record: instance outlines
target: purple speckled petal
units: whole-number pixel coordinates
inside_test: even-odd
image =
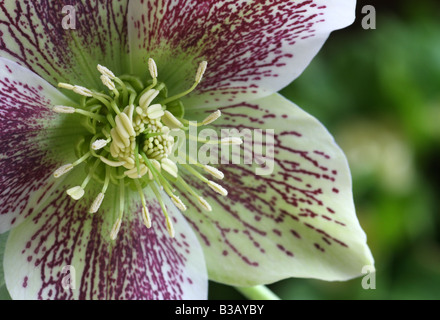
[[[96,1],[84,1],[62,0],[58,1],[42,0],[28,0],[24,1],[0,1],[0,55],[13,60],[35,72],[54,85],[58,82],[66,82],[84,85],[97,86],[99,78],[96,69],[98,63],[105,65],[118,74],[125,70],[126,56],[126,32],[127,28],[126,17],[128,0]],[[76,11],[75,17],[76,29],[64,30],[63,25],[63,18],[68,25],[73,26],[73,21],[66,18],[67,14],[73,11],[63,12],[63,8],[68,5],[73,6]]]
[[[37,209],[44,197],[56,184],[50,177],[57,167],[73,159],[73,143],[82,130],[72,116],[69,121],[65,121],[66,117],[59,116],[49,109],[55,105],[60,104],[69,105],[71,102],[48,83],[30,71],[5,58],[0,58],[0,201],[2,205],[0,211],[0,234],[15,226]]]
[[[366,237],[357,220],[352,198],[351,177],[345,156],[326,129],[315,119],[279,95],[276,94],[256,101],[222,108],[223,117],[214,123],[219,130],[236,128],[244,134],[243,150],[250,151],[253,145],[246,141],[253,135],[254,153],[249,159],[253,165],[240,164],[224,164],[217,167],[225,173],[224,181],[218,181],[230,192],[226,198],[215,193],[207,185],[188,174],[184,175],[195,189],[200,191],[212,206],[213,212],[209,213],[199,210],[195,204],[185,214],[204,247],[210,278],[216,281],[242,286],[273,282],[288,277],[316,278],[326,280],[344,280],[361,275],[363,266],[375,264],[366,242]],[[272,175],[256,175],[256,161],[262,160],[271,148],[276,153]],[[250,131],[250,137],[244,129],[275,129],[274,133],[268,133],[269,140],[258,138],[254,131]],[[192,111],[187,118],[204,118],[210,112]],[[262,152],[257,149],[263,140],[268,142]],[[183,199],[188,203],[196,203],[190,195]]]
[[[109,233],[117,213],[118,203],[117,187],[111,186],[99,212],[93,215],[88,213],[88,208],[93,197],[99,190],[95,188],[88,189],[85,198],[75,203],[62,189],[53,192],[38,212],[12,231],[7,243],[4,262],[6,285],[13,299],[97,299],[101,300],[118,299],[207,299],[207,274],[202,250],[194,233],[175,207],[167,203],[176,231],[176,239],[169,237],[159,205],[156,200],[147,196],[152,194],[151,190],[146,191],[148,204],[153,220],[153,228],[147,229],[142,223],[140,202],[137,193],[131,192],[126,196],[127,203],[123,222],[116,241],[109,240]],[[71,278],[76,287],[64,288]],[[75,269],[74,277],[70,276],[70,266]],[[67,181],[65,187],[72,184]]]
[[[353,23],[355,10],[355,0],[314,0],[238,1],[225,0],[219,1],[174,1],[146,0],[130,2],[128,18],[130,49],[133,72],[146,72],[146,61],[150,56],[158,62],[160,80],[165,81],[175,92],[188,88],[194,80],[197,64],[203,60],[209,61],[208,70],[199,88],[198,92],[187,99],[187,105],[195,106],[208,105],[225,105],[235,102],[247,101],[268,95],[279,90],[298,77],[316,54],[332,31]]]

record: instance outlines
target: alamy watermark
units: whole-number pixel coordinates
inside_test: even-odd
[[[368,290],[375,290],[376,288],[376,271],[374,267],[375,266],[367,265],[362,268],[362,274],[364,274],[364,276],[361,283],[363,289]]]
[[[76,289],[76,271],[74,267],[70,265],[63,267],[62,271],[63,277],[61,282],[62,286],[65,291],[74,290]]]
[[[365,15],[362,19],[362,28],[366,30],[372,29],[376,29],[376,10],[374,6],[372,5],[364,5],[361,12]]]
[[[76,29],[76,10],[74,6],[70,5],[63,6],[62,13],[66,15],[63,19],[62,21],[62,25],[63,29],[67,30],[72,29]]]
[[[256,175],[269,175],[273,173],[275,164],[275,130],[271,129],[250,129],[246,128],[239,130],[234,128],[230,129],[225,128],[220,130],[220,136],[216,130],[207,128],[198,131],[196,122],[191,122],[188,131],[180,130],[174,130],[169,134],[173,136],[176,142],[169,158],[179,164],[191,164],[214,165],[221,164],[246,165],[253,166]]]

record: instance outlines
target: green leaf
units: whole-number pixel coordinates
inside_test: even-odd
[[[10,300],[11,298],[8,292],[6,287],[4,274],[3,265],[3,260],[6,243],[8,238],[9,232],[2,234],[0,234],[0,300]]]

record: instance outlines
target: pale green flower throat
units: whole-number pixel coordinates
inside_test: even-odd
[[[102,190],[91,205],[89,212],[93,214],[98,212],[110,184],[118,185],[119,189],[119,215],[114,224],[110,237],[115,240],[122,223],[126,186],[139,192],[142,205],[142,218],[147,228],[151,228],[151,219],[143,190],[146,186],[150,186],[159,202],[167,222],[167,228],[171,237],[175,234],[172,222],[169,216],[160,192],[159,188],[165,191],[176,206],[183,212],[188,208],[176,194],[172,184],[178,184],[193,197],[203,210],[212,211],[211,205],[180,177],[177,163],[169,158],[177,141],[175,137],[171,134],[173,130],[185,130],[187,138],[194,139],[189,134],[189,127],[195,123],[184,119],[184,108],[180,99],[194,90],[202,79],[207,67],[207,62],[200,63],[193,86],[188,90],[171,98],[167,96],[168,90],[166,85],[158,81],[158,73],[156,64],[153,59],[149,59],[149,71],[152,78],[145,83],[136,76],[125,76],[117,77],[106,67],[98,65],[98,70],[101,74],[101,81],[109,90],[108,94],[91,90],[83,87],[64,83],[59,84],[60,88],[71,90],[81,96],[81,104],[75,107],[65,106],[56,106],[52,109],[57,113],[78,114],[83,117],[82,125],[86,128],[89,134],[80,137],[75,149],[78,160],[73,163],[64,165],[54,173],[55,178],[59,178],[81,164],[85,164],[87,176],[81,186],[76,186],[66,191],[75,200],[81,199],[89,182],[93,180],[102,185]],[[192,174],[218,193],[226,197],[228,193],[221,185],[209,180],[194,168],[186,164],[178,164],[183,166]],[[223,173],[214,167],[196,162],[196,166],[218,179],[223,179]],[[221,112],[217,110],[197,126],[210,124],[221,116]],[[241,139],[229,138],[216,142],[220,144],[242,144]]]

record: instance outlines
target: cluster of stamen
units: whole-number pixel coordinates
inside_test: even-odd
[[[214,167],[198,163],[194,165],[178,164],[170,159],[177,139],[171,134],[173,130],[184,130],[187,137],[191,122],[182,118],[182,114],[173,110],[184,109],[180,99],[194,90],[202,79],[208,64],[203,61],[199,66],[193,87],[187,91],[172,97],[167,97],[165,83],[159,83],[156,63],[149,58],[149,69],[152,80],[144,84],[142,80],[133,76],[116,77],[110,70],[98,64],[98,70],[101,74],[101,82],[110,90],[108,94],[79,86],[63,83],[58,84],[60,88],[70,90],[81,96],[80,106],[56,106],[52,109],[57,113],[78,114],[84,117],[83,125],[91,133],[81,138],[76,148],[78,160],[71,164],[67,164],[55,171],[54,177],[59,178],[83,163],[87,163],[88,174],[82,185],[67,190],[67,194],[75,200],[81,199],[89,182],[95,180],[102,184],[102,189],[91,205],[89,212],[93,214],[99,210],[110,184],[118,185],[119,189],[119,215],[115,222],[110,235],[113,240],[116,238],[122,223],[124,208],[125,187],[130,186],[138,191],[142,205],[142,218],[146,227],[151,228],[151,219],[143,189],[150,185],[161,207],[167,222],[167,229],[172,238],[175,234],[172,222],[168,214],[159,189],[165,191],[176,206],[182,211],[187,211],[187,206],[176,194],[172,184],[176,183],[189,193],[204,210],[212,211],[211,205],[179,176],[179,167],[183,166],[187,171],[208,185],[211,189],[224,196],[228,194],[222,186],[208,179],[193,167],[201,168],[207,173],[218,179],[223,179],[224,174]],[[216,111],[203,121],[201,125],[209,125],[221,116],[221,111]],[[216,141],[220,144],[241,144],[242,140],[235,137]]]

